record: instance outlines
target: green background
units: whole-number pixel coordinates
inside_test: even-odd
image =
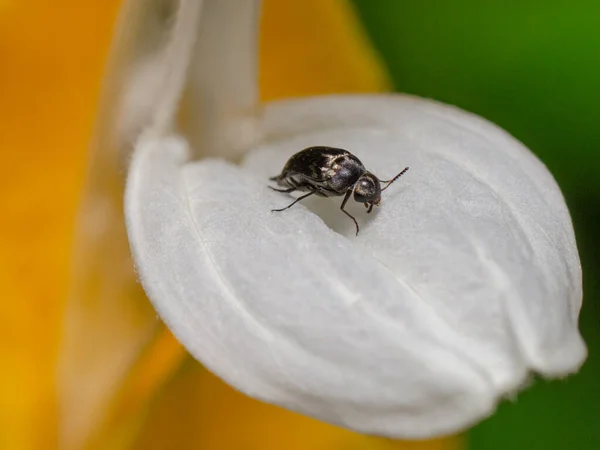
[[[539,380],[513,402],[504,402],[496,414],[473,429],[469,434],[470,450],[542,449],[547,450],[600,450],[600,0],[555,1],[439,0],[353,0],[372,41],[381,54],[392,76],[397,90],[450,103],[483,116],[507,130],[533,150],[547,165],[561,186],[572,214],[584,272],[584,305],[581,315],[581,328],[589,350],[589,358],[580,373],[565,380],[549,382]]]

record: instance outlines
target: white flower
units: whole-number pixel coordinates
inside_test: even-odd
[[[587,353],[577,327],[582,295],[580,264],[569,214],[559,189],[548,171],[529,151],[503,131],[480,118],[451,107],[411,97],[391,96],[333,96],[268,104],[261,120],[240,121],[235,112],[219,117],[217,129],[234,136],[240,124],[253,130],[234,147],[246,151],[239,166],[223,159],[197,159],[187,133],[176,135],[161,120],[152,122],[137,143],[129,171],[125,208],[130,242],[141,282],[163,320],[194,357],[233,386],[252,396],[326,421],[367,433],[406,438],[422,438],[459,431],[492,413],[500,400],[521,388],[531,372],[555,378],[577,371]],[[289,204],[290,197],[267,189],[268,177],[277,174],[290,155],[312,144],[344,147],[359,157],[370,171],[386,180],[408,165],[411,170],[384,193],[381,207],[368,216],[361,204],[349,207],[361,226],[361,235],[354,237],[354,223],[338,209],[341,199],[310,199],[280,214],[269,211]],[[155,106],[159,117],[175,96]],[[244,147],[258,136],[260,142]]]

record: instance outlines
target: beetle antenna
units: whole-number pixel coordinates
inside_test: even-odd
[[[385,187],[381,190],[383,191],[388,188],[388,187],[405,173],[409,170],[409,167],[407,167],[404,169],[399,173],[392,179],[390,180],[379,180],[383,183],[387,183]]]

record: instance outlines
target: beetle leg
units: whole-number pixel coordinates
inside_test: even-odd
[[[351,214],[347,212],[344,208],[353,191],[351,190],[352,189],[348,190],[342,202],[340,209],[348,216],[354,221],[356,228],[356,235],[358,235],[359,231],[359,226],[356,220]]]
[[[367,212],[367,213],[371,213],[371,212],[373,208],[374,204],[371,202],[369,206],[369,208]]]
[[[288,193],[292,192],[296,190],[296,187],[291,187],[288,189],[278,189],[271,186],[267,186],[271,189],[277,192]]]
[[[311,192],[300,197],[299,197],[289,205],[283,208],[279,209],[274,209],[270,211],[272,212],[278,212],[283,211],[291,207],[296,203],[301,200],[315,193],[315,191],[311,191]]]

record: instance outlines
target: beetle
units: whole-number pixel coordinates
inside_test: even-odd
[[[285,189],[270,188],[278,192],[289,193],[296,191],[309,192],[297,198],[290,204],[284,208],[270,210],[274,212],[280,212],[288,209],[301,200],[312,195],[327,197],[344,196],[340,209],[355,222],[357,236],[359,232],[359,225],[355,218],[348,212],[344,208],[352,194],[356,202],[363,203],[367,209],[367,213],[371,212],[374,205],[379,206],[381,199],[381,193],[406,172],[410,168],[407,167],[390,180],[381,180],[371,172],[367,171],[362,162],[350,152],[344,149],[326,146],[312,146],[300,151],[292,156],[287,162],[279,175],[269,178]],[[386,183],[385,187],[381,188],[381,183]]]

